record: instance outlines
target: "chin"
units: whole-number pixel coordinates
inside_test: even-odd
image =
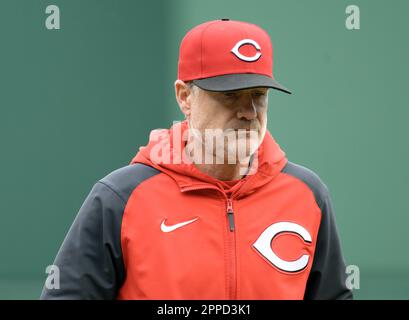
[[[236,143],[232,143],[225,146],[224,154],[225,160],[231,163],[238,163],[248,159],[255,152],[259,146],[259,139],[237,139]],[[229,155],[231,155],[230,157],[229,159]]]

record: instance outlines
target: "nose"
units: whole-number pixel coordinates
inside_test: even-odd
[[[240,119],[245,118],[243,119],[249,120],[253,120],[257,118],[257,111],[255,103],[252,96],[248,94],[244,99],[238,103],[240,103],[240,107],[237,113],[237,117]]]

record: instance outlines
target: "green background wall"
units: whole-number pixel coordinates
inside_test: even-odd
[[[1,0],[0,5],[0,178],[0,299],[37,299],[46,275],[44,270],[52,261],[79,208],[93,184],[108,173],[127,164],[140,146],[146,143],[151,129],[169,127],[173,121],[182,119],[174,98],[173,83],[176,78],[178,46],[186,31],[201,22],[225,17],[257,23],[269,32],[275,49],[275,76],[294,93],[290,96],[277,92],[270,92],[269,129],[292,161],[302,164],[316,171],[330,188],[347,263],[360,266],[360,289],[354,291],[356,299],[409,299],[409,242],[406,235],[409,224],[409,169],[408,127],[409,111],[409,42],[407,38],[409,1],[336,0],[332,1],[318,0],[193,1],[177,0],[162,1],[66,0],[32,1]],[[345,7],[350,4],[359,5],[361,12],[361,31],[350,31],[345,28]],[[51,3],[60,7],[61,30],[45,29],[45,9]]]

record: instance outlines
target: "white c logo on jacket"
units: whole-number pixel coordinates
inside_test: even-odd
[[[309,261],[310,256],[305,254],[298,259],[294,261],[290,261],[284,260],[278,257],[274,252],[271,247],[272,242],[275,237],[279,234],[285,232],[294,233],[302,237],[306,243],[312,243],[312,239],[310,233],[303,227],[297,224],[289,222],[279,222],[271,225],[260,235],[253,245],[255,249],[267,259],[275,266],[280,269],[284,271],[291,272],[296,272],[301,270],[305,268]]]

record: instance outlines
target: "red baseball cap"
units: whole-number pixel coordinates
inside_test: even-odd
[[[254,24],[226,19],[204,22],[190,30],[183,39],[180,46],[178,69],[178,79],[185,81],[191,81],[200,88],[211,91],[228,91],[259,87],[270,87],[291,94],[291,92],[275,80],[273,74],[273,50],[270,38],[266,31]]]

